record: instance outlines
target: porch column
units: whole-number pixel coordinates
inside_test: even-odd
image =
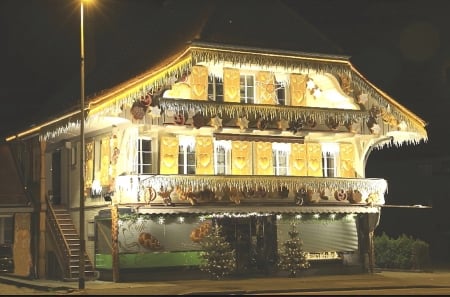
[[[46,192],[45,163],[46,165],[45,158],[46,142],[43,138],[40,142],[40,203],[39,226],[39,237],[38,260],[37,266],[38,272],[38,278],[46,278],[46,246],[45,242],[46,238],[46,217],[47,205]]]
[[[113,280],[114,282],[118,282],[120,278],[119,271],[119,257],[118,236],[118,231],[119,233],[118,226],[118,207],[115,203],[111,208],[112,238],[112,268]]]

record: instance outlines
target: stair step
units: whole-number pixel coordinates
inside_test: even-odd
[[[79,274],[80,254],[80,238],[76,227],[72,219],[71,215],[65,207],[65,206],[60,205],[58,206],[51,206],[55,216],[51,223],[58,225],[58,230],[56,230],[64,239],[68,246],[69,251],[68,252],[65,265],[66,269],[65,278],[71,280],[76,279]],[[96,279],[100,276],[95,269],[86,252],[85,251],[83,264],[84,268],[84,276],[88,279]]]

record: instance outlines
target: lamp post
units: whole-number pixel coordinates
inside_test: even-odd
[[[80,4],[80,31],[81,65],[80,69],[81,75],[80,92],[81,90],[80,101],[80,115],[81,119],[80,124],[80,190],[79,213],[79,234],[80,238],[79,259],[79,280],[78,285],[79,289],[85,289],[85,247],[84,204],[84,200],[85,162],[85,114],[85,84],[84,61],[84,0],[81,0]]]

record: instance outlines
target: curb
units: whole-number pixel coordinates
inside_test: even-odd
[[[0,276],[0,282],[3,283],[17,286],[18,287],[26,287],[42,291],[56,291],[60,290],[73,291],[74,289],[73,287],[67,286],[50,286],[37,283],[35,283],[35,281],[22,278],[15,276],[2,276],[4,275]]]

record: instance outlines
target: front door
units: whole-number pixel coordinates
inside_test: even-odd
[[[52,204],[57,205],[61,203],[61,152],[62,151],[58,150],[52,153],[51,175],[52,181],[52,196],[51,200]]]
[[[276,263],[277,251],[276,219],[274,214],[269,216],[255,216],[235,218],[222,218],[217,221],[222,226],[223,234],[227,240],[232,246],[236,253],[236,272],[239,274],[253,272],[269,273],[274,267]]]

